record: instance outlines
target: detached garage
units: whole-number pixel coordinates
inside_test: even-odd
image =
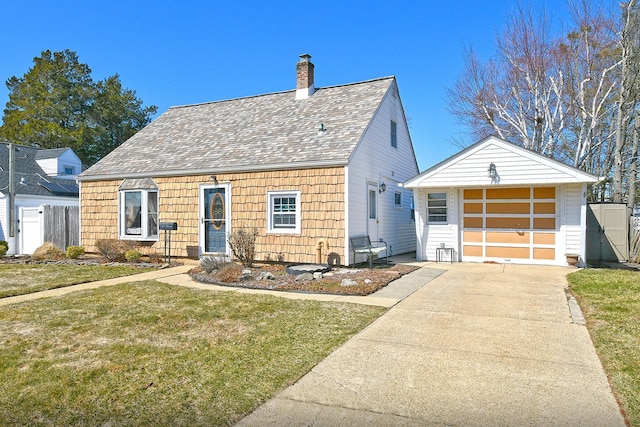
[[[567,255],[578,256],[578,262],[584,265],[586,234],[586,187],[599,181],[597,177],[492,136],[484,139],[403,183],[404,187],[413,189],[416,217],[417,247],[417,259],[425,261],[445,260],[461,261],[567,265]]]

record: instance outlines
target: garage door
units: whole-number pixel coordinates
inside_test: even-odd
[[[462,254],[463,260],[475,261],[482,260],[525,262],[547,262],[556,258],[556,244],[558,221],[558,210],[555,187],[520,187],[516,188],[503,188],[469,189],[463,191],[463,209]]]

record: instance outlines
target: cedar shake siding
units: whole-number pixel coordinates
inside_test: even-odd
[[[231,183],[231,231],[241,228],[257,228],[256,259],[304,263],[316,261],[315,245],[319,238],[328,239],[329,250],[323,253],[323,262],[327,262],[327,256],[338,257],[338,262],[343,264],[345,240],[344,167],[330,167],[325,168],[215,174],[219,184]],[[159,222],[178,222],[178,230],[171,233],[171,248],[172,256],[184,257],[193,256],[199,245],[199,227],[201,215],[198,208],[200,185],[211,185],[210,174],[202,175],[152,178],[158,187]],[[96,252],[95,241],[99,239],[118,239],[118,189],[123,180],[81,181],[81,204],[82,242],[88,252]],[[301,191],[301,234],[267,234],[267,191],[291,191]],[[143,253],[162,255],[164,248],[164,232],[160,231],[159,240],[154,242],[138,242]]]

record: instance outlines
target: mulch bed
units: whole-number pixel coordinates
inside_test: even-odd
[[[286,272],[286,266],[281,264],[258,264],[248,269],[236,265],[237,269],[244,272],[229,280],[228,275],[216,270],[208,273],[200,267],[196,267],[189,272],[192,278],[198,282],[226,286],[271,290],[363,296],[368,295],[384,287],[394,280],[419,268],[415,266],[395,264],[377,265],[371,269],[367,267],[359,268],[336,268],[327,273],[323,274],[321,278],[309,280],[297,280],[298,276]],[[260,280],[261,273],[271,273],[273,278]],[[350,279],[347,283],[344,279]],[[223,281],[221,276],[225,276]]]

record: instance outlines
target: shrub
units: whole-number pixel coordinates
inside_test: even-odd
[[[200,261],[200,265],[205,272],[209,274],[215,270],[220,270],[224,267],[230,264],[230,262],[227,257],[204,256]]]
[[[0,257],[4,256],[8,250],[8,242],[4,241],[5,240],[0,240]]]
[[[252,267],[255,257],[255,243],[258,233],[257,229],[254,228],[250,231],[241,228],[228,236],[228,242],[235,257],[246,267]]]
[[[51,260],[58,260],[64,258],[65,255],[64,252],[51,242],[45,242],[44,244],[37,248],[31,256],[32,260],[40,261]]]
[[[125,255],[127,251],[134,248],[134,243],[129,241],[113,239],[100,239],[96,241],[95,245],[100,254],[104,256],[110,261],[126,261]]]
[[[242,267],[238,265],[232,263],[228,263],[228,264],[222,267],[218,272],[216,276],[220,281],[226,283],[230,283],[239,282],[242,276]]]
[[[125,259],[129,262],[137,262],[141,259],[142,255],[142,254],[139,250],[135,249],[131,249],[126,251],[125,255]]]
[[[73,246],[73,245],[67,247],[65,253],[66,253],[66,257],[70,259],[76,259],[85,254],[85,248],[81,246]]]

